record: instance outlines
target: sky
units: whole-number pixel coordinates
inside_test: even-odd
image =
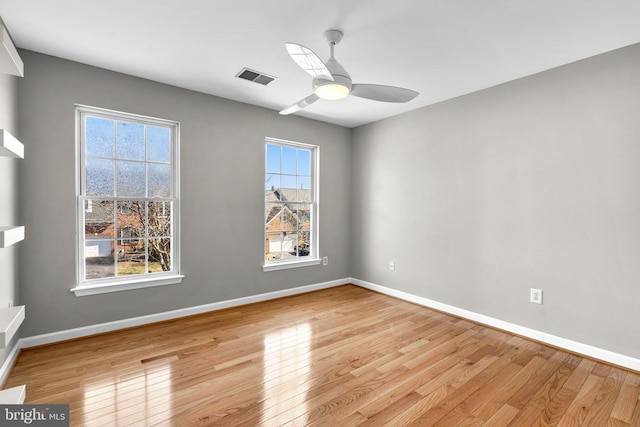
[[[282,188],[293,188],[309,190],[311,185],[311,151],[303,148],[296,148],[271,144],[267,144],[266,153],[266,171],[265,188],[266,190]]]

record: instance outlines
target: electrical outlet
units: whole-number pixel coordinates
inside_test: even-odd
[[[542,304],[542,295],[543,291],[539,289],[537,289],[531,288],[530,293],[530,302],[533,303],[538,304]]]
[[[322,259],[322,262],[323,266],[327,266],[328,264],[328,256],[324,256]]]
[[[396,267],[396,265],[395,260],[394,262],[393,260],[389,262],[389,268],[391,271],[395,271]]]
[[[10,308],[14,306],[14,301],[12,298],[10,301],[9,299],[8,306]]]

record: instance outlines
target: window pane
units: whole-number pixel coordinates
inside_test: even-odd
[[[126,275],[145,274],[146,270],[145,253],[146,255],[145,240],[143,239],[126,239],[118,241],[117,275],[120,276]]]
[[[309,204],[298,204],[296,213],[298,221],[298,230],[311,230],[311,205]]]
[[[266,235],[266,260],[276,260],[280,259],[281,255],[282,239],[280,232],[268,232]]]
[[[311,154],[309,150],[297,150],[298,156],[298,175],[306,176],[310,176],[311,166]]]
[[[280,173],[281,170],[280,165],[280,147],[276,145],[268,144],[267,143],[266,166],[266,173]]]
[[[280,181],[280,175],[276,174],[267,174],[265,182],[265,188],[267,192],[267,199],[270,194],[273,194],[274,190],[281,188]]]
[[[115,237],[121,238],[144,237],[146,234],[146,209],[144,201],[117,201],[117,236]]]
[[[169,128],[153,126],[147,126],[147,161],[170,163],[171,159],[171,131]]]
[[[280,216],[282,208],[282,204],[267,204],[266,209],[265,222],[267,227],[267,231],[273,231],[280,230]]]
[[[283,175],[281,178],[281,188],[284,189],[295,189],[296,187],[296,177],[294,176]],[[295,192],[286,199],[288,200],[295,200],[296,195],[295,196]]]
[[[281,259],[293,258],[296,257],[296,248],[298,243],[297,240],[297,233],[293,232],[282,232],[282,239],[281,244],[282,246]]]
[[[85,120],[85,156],[92,156],[105,157],[114,158],[114,121],[109,119],[87,116]]]
[[[153,239],[149,239],[149,248],[148,246],[149,256],[148,260],[149,264],[148,268],[150,272],[172,271],[171,256],[171,238],[155,238]]]
[[[310,185],[310,177],[298,177],[297,182],[297,200],[302,201],[311,202]]]
[[[118,121],[117,124],[117,157],[119,158],[139,160],[144,160],[145,153],[144,134],[144,125],[136,123]]]
[[[288,174],[295,175],[297,170],[296,161],[296,149],[288,147],[282,147],[282,174]]]
[[[166,164],[158,164],[148,163],[148,197],[170,197],[171,193],[171,172],[170,165]]]
[[[84,200],[84,217],[85,239],[97,239],[114,238],[114,201],[96,200]]]
[[[171,202],[148,202],[148,235],[158,237],[171,235]]]
[[[85,242],[84,250],[85,266],[85,280],[106,278],[115,276],[115,261],[113,255],[115,240],[92,240]]]
[[[114,190],[114,161],[110,160],[93,158],[86,158],[86,194],[89,196],[113,196]]]
[[[295,189],[296,188],[280,188],[275,191],[276,197],[277,195],[278,200],[285,201],[295,201],[296,194]]]
[[[298,227],[297,215],[296,211],[298,207],[294,204],[285,204],[281,212],[280,217],[281,217],[280,224],[280,229],[287,231],[296,231]]]
[[[145,197],[145,178],[144,163],[140,162],[122,161],[117,161],[117,195],[121,196]]]
[[[308,256],[310,253],[310,239],[309,241],[310,233],[307,231],[297,233],[297,244],[295,248],[295,252],[297,257]]]

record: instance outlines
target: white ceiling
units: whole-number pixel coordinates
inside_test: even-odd
[[[343,30],[344,38],[336,48],[336,57],[349,72],[355,83],[372,83],[404,87],[421,92],[417,98],[407,104],[390,104],[351,97],[338,101],[320,101],[296,114],[349,127],[354,127],[519,78],[625,46],[640,42],[640,0],[326,0],[318,1],[288,0],[257,1],[191,0],[0,0],[0,14],[18,47],[255,105],[278,111],[311,94],[311,78],[288,57],[283,43],[294,42],[310,47],[323,59],[328,59],[329,49],[322,37],[323,30],[334,27]],[[244,66],[278,77],[267,87],[234,77]]]

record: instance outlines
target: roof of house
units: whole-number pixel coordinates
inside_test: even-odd
[[[277,189],[273,188],[266,191],[266,200],[269,201],[297,202],[311,202],[311,197],[310,199],[311,194],[309,189],[283,188],[279,188]]]
[[[284,207],[292,216],[296,215],[286,203],[289,202],[310,202],[310,190],[290,188],[279,188],[275,189],[267,190],[265,198],[266,202],[276,202],[280,201],[285,203]],[[268,225],[281,211],[280,206],[268,204],[265,207],[265,218]],[[305,210],[304,205],[297,207],[296,211]]]

